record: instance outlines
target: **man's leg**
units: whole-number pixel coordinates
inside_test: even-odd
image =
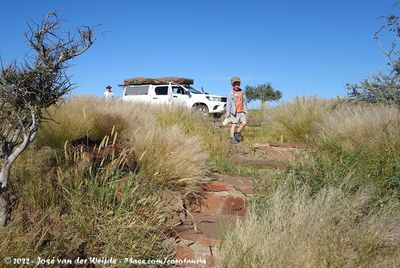
[[[231,125],[230,136],[232,138],[234,138],[234,135],[236,131],[237,124],[232,123]]]
[[[241,133],[243,129],[247,126],[247,121],[245,121],[241,123],[237,131],[239,133]]]

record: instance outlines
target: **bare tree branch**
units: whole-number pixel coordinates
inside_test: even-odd
[[[63,96],[73,89],[73,85],[65,72],[69,65],[70,60],[84,53],[92,46],[94,41],[93,37],[94,31],[93,27],[85,26],[76,30],[76,37],[70,33],[62,30],[60,20],[55,12],[49,12],[40,24],[31,21],[28,25],[29,31],[24,34],[33,52],[20,66],[14,61],[7,65],[1,65],[0,76],[0,183],[0,200],[2,198],[1,194],[7,186],[11,166],[18,157],[34,139],[42,121],[49,120],[43,114],[47,108],[61,101]],[[4,219],[4,209],[0,208],[0,219]]]

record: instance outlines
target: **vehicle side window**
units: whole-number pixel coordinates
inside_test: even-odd
[[[160,87],[156,87],[155,90],[156,95],[168,95],[168,86],[158,86]]]
[[[185,92],[183,88],[182,87],[174,86],[173,85],[172,90],[173,94],[185,94]]]
[[[148,93],[149,86],[136,86],[132,87],[126,87],[125,90],[125,96],[136,95],[147,95]]]

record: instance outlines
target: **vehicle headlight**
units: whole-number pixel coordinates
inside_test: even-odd
[[[205,97],[211,101],[221,101],[221,97],[207,96]]]

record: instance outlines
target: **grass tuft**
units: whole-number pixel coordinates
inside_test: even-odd
[[[390,203],[372,212],[368,209],[374,200],[374,192],[367,188],[359,191],[352,195],[337,188],[325,188],[313,197],[306,186],[295,189],[283,183],[271,196],[262,198],[264,206],[251,210],[248,214],[244,223],[238,222],[226,235],[222,243],[219,267],[383,267],[400,265],[400,220],[397,203]]]

